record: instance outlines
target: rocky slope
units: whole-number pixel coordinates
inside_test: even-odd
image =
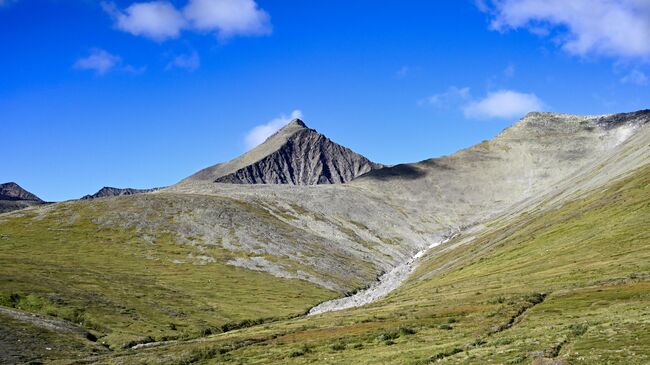
[[[270,185],[260,186],[217,184],[208,181],[186,181],[159,193],[235,199],[272,215],[295,230],[279,229],[271,224],[256,226],[255,220],[234,218],[240,213],[199,215],[183,221],[187,226],[183,230],[226,243],[234,250],[247,252],[249,256],[232,261],[236,265],[286,276],[288,271],[270,263],[265,255],[280,257],[310,269],[311,276],[292,274],[340,291],[341,284],[386,273],[445,236],[482,223],[491,218],[504,214],[515,214],[531,207],[541,200],[554,197],[561,202],[571,198],[581,190],[590,189],[611,181],[647,163],[650,159],[650,110],[641,112],[602,116],[580,116],[552,113],[532,113],[494,138],[451,155],[411,164],[400,165],[370,172],[347,184],[300,187]]]
[[[262,144],[240,157],[228,162],[209,167],[189,177],[186,181],[209,181],[221,183],[246,184],[279,184],[302,185],[333,184],[345,183],[372,170],[379,169],[384,166],[375,163],[345,147],[337,144],[316,131],[307,127],[301,120],[296,119],[272,136]]]
[[[0,184],[0,213],[3,213],[36,205],[45,204],[40,198],[24,189],[14,182],[10,182],[8,183]]]
[[[122,188],[104,187],[94,194],[90,195],[86,195],[81,198],[83,200],[112,197],[119,196],[124,196],[140,194],[147,193],[159,190],[161,188],[144,189]]]

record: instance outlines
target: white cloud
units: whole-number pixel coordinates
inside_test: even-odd
[[[217,32],[220,38],[226,38],[235,35],[262,35],[271,33],[270,17],[264,10],[260,9],[254,0],[190,0],[183,11],[186,18],[195,29],[203,31],[212,31]]]
[[[280,117],[276,118],[265,124],[257,126],[248,132],[245,137],[245,144],[248,150],[262,143],[272,135],[293,120],[296,119],[302,118],[302,112],[299,110],[294,110],[290,116],[281,115]]]
[[[406,66],[402,66],[395,74],[395,76],[399,79],[403,79],[409,74],[411,70],[410,67]]]
[[[119,56],[113,55],[102,49],[93,49],[89,56],[80,59],[76,61],[73,67],[80,70],[90,70],[94,71],[98,74],[101,75],[105,74],[113,69],[121,63],[121,59]]]
[[[194,51],[190,54],[177,56],[167,65],[166,69],[178,68],[185,69],[189,71],[194,71],[200,67],[200,59],[198,53]]]
[[[186,21],[181,13],[170,3],[166,1],[151,1],[153,2],[135,3],[126,8],[124,11],[119,10],[114,3],[102,2],[102,8],[114,18],[116,28],[134,35],[143,36],[158,41],[162,41],[172,38],[177,38],[182,30],[186,25]]]
[[[647,85],[649,80],[648,79],[647,75],[643,72],[637,69],[631,70],[628,74],[621,78],[621,82],[627,84],[632,84],[642,86]]]
[[[650,2],[646,0],[492,0],[478,0],[477,5],[483,11],[492,13],[494,17],[491,23],[492,28],[500,31],[523,28],[540,35],[557,35],[557,40],[565,51],[571,54],[583,56],[595,54],[626,58],[650,58]]]
[[[112,2],[102,1],[102,9],[114,18],[116,28],[134,35],[147,37],[156,41],[162,41],[179,37],[180,33],[186,29],[203,32],[214,32],[222,39],[238,35],[265,35],[271,32],[270,16],[260,8],[254,0],[189,0],[184,8],[179,10],[170,1],[157,1],[134,3],[122,11]]]
[[[495,118],[502,119],[509,119],[521,117],[532,111],[539,111],[543,109],[544,103],[534,94],[522,93],[510,90],[502,90],[489,93],[486,97],[480,100],[469,103],[463,107],[464,114],[467,118],[476,119],[491,119]]]
[[[432,95],[419,101],[419,105],[430,105],[439,108],[448,106],[452,104],[457,104],[470,98],[470,88],[468,87],[459,88],[459,87],[452,86],[445,92]]]

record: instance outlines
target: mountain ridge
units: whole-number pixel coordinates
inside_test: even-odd
[[[346,183],[370,171],[382,168],[381,164],[375,163],[346,147],[337,144],[315,130],[310,128],[300,119],[294,119],[259,145],[244,154],[230,161],[211,166],[196,173],[181,182],[194,181],[210,181],[218,183],[245,184],[279,184],[302,185],[337,184]]]
[[[83,200],[87,200],[94,199],[111,197],[120,196],[126,196],[131,195],[142,194],[156,191],[162,189],[162,188],[137,189],[133,188],[121,188],[109,187],[105,186],[98,191],[94,194],[85,195],[79,199]]]
[[[26,190],[16,183],[14,182],[9,182],[7,183],[0,184],[0,214],[22,209],[32,206],[46,204],[47,203],[34,194]]]

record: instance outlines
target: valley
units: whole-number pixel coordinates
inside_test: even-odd
[[[577,116],[553,113],[532,113],[492,139],[453,154],[412,164],[382,166],[333,143],[297,119],[257,148],[230,162],[210,167],[167,188],[37,206],[0,215],[0,304],[8,310],[35,314],[88,331],[93,341],[68,331],[37,330],[38,325],[0,313],[0,336],[33,333],[19,338],[34,347],[6,346],[5,353],[21,360],[71,364],[342,363],[353,357],[360,363],[566,363],[647,362],[650,355],[648,297],[650,204],[650,111],[603,116]],[[296,157],[297,146],[304,146],[309,158]]]

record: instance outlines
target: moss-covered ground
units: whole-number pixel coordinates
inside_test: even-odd
[[[505,221],[495,221],[465,244],[458,245],[453,241],[431,253],[404,286],[384,299],[369,306],[341,312],[270,323],[195,340],[141,350],[89,357],[86,361],[116,364],[220,364],[224,363],[243,364],[420,364],[437,363],[460,364],[649,364],[650,357],[650,167],[646,167],[628,177],[557,208],[536,210]]]
[[[118,228],[94,224],[95,219],[101,211],[101,203],[70,202],[42,211],[32,210],[5,217],[0,222],[0,305],[59,318],[89,330],[98,338],[98,342],[115,351],[146,342],[194,338],[266,321],[286,318],[302,314],[312,306],[337,294],[305,281],[281,279],[271,275],[226,265],[229,253],[218,247],[202,247],[200,253],[191,245],[178,243],[170,232],[148,236],[136,232],[134,228]],[[209,261],[188,260],[188,254],[209,256]],[[0,314],[0,325],[9,328],[10,320]]]

